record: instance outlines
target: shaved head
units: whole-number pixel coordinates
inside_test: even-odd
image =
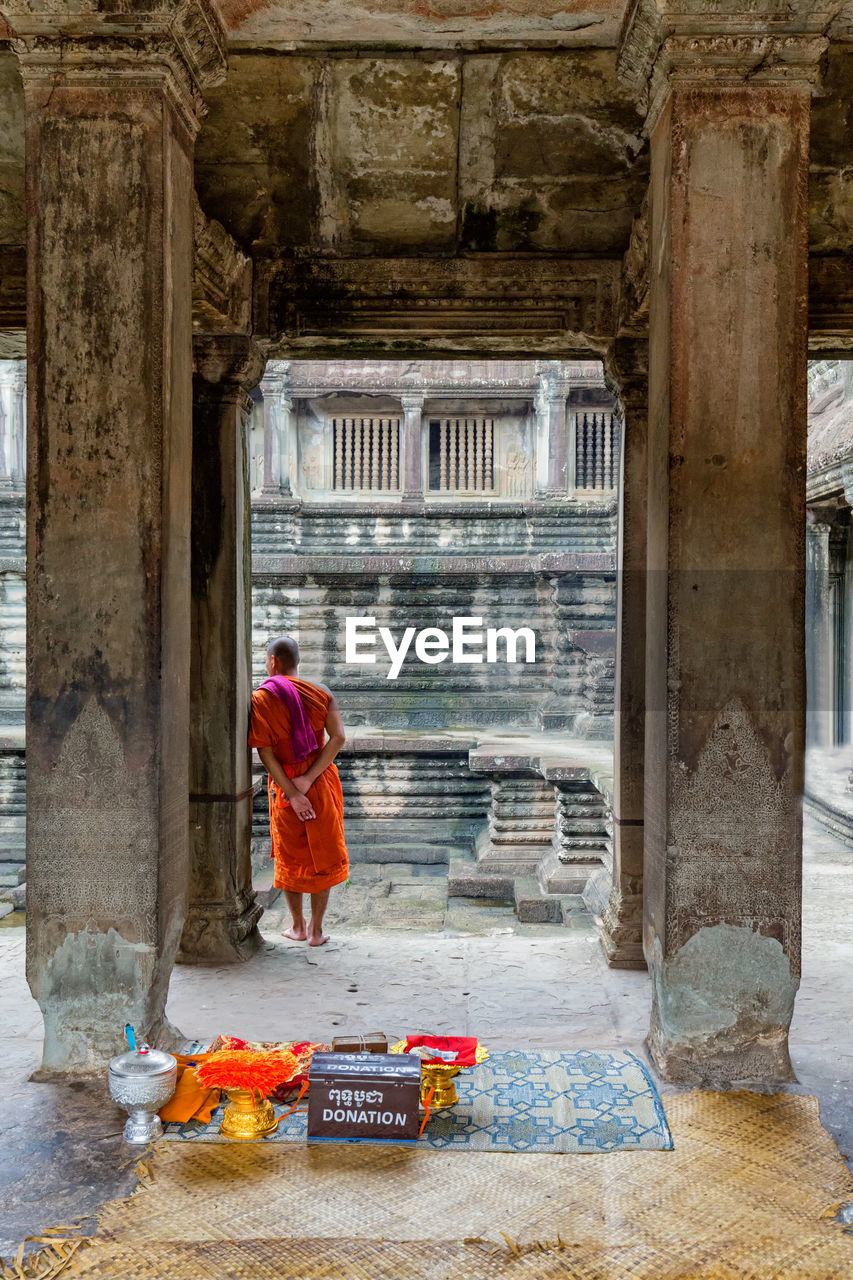
[[[279,636],[270,640],[267,646],[267,659],[273,659],[282,672],[294,670],[299,664],[299,649],[297,641],[291,636]]]

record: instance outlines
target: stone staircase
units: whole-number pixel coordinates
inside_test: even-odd
[[[382,735],[375,731],[353,736],[339,759],[345,802],[345,823],[352,864],[447,865],[447,898],[512,907],[519,922],[573,926],[604,909],[613,877],[609,801],[609,752],[600,746],[576,741],[562,749],[554,739],[516,734],[511,750],[504,740],[480,748],[460,737]],[[266,790],[257,768],[253,831],[254,883],[261,905],[271,906],[279,892],[273,889]],[[553,754],[542,757],[543,743]]]
[[[448,897],[475,898],[512,904],[521,923],[571,924],[590,910],[597,911],[600,888],[612,879],[612,854],[608,798],[598,787],[606,785],[607,773],[591,778],[591,770],[575,764],[560,765],[531,755],[472,751],[472,768],[492,772],[493,800],[486,829],[477,845],[477,856],[450,860]]]

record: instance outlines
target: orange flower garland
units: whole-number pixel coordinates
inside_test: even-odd
[[[198,1068],[196,1074],[199,1081],[205,1088],[242,1089],[255,1091],[266,1097],[282,1084],[292,1079],[300,1067],[300,1059],[290,1051],[269,1052],[265,1053],[248,1050],[222,1050],[211,1055],[209,1059]]]

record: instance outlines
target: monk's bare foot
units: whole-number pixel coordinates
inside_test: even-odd
[[[312,935],[308,937],[308,942],[309,946],[320,946],[326,944],[329,940],[329,935],[322,934],[320,935]]]
[[[308,936],[306,928],[303,924],[301,927],[293,926],[289,929],[282,931],[283,936],[295,941],[305,941]]]

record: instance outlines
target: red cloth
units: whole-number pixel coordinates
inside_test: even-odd
[[[423,1065],[440,1064],[452,1064],[462,1066],[473,1066],[476,1062],[475,1052],[478,1042],[476,1037],[443,1037],[423,1035],[416,1035],[406,1037],[406,1051],[416,1047],[430,1048],[455,1055],[451,1058],[440,1056],[422,1059]]]

